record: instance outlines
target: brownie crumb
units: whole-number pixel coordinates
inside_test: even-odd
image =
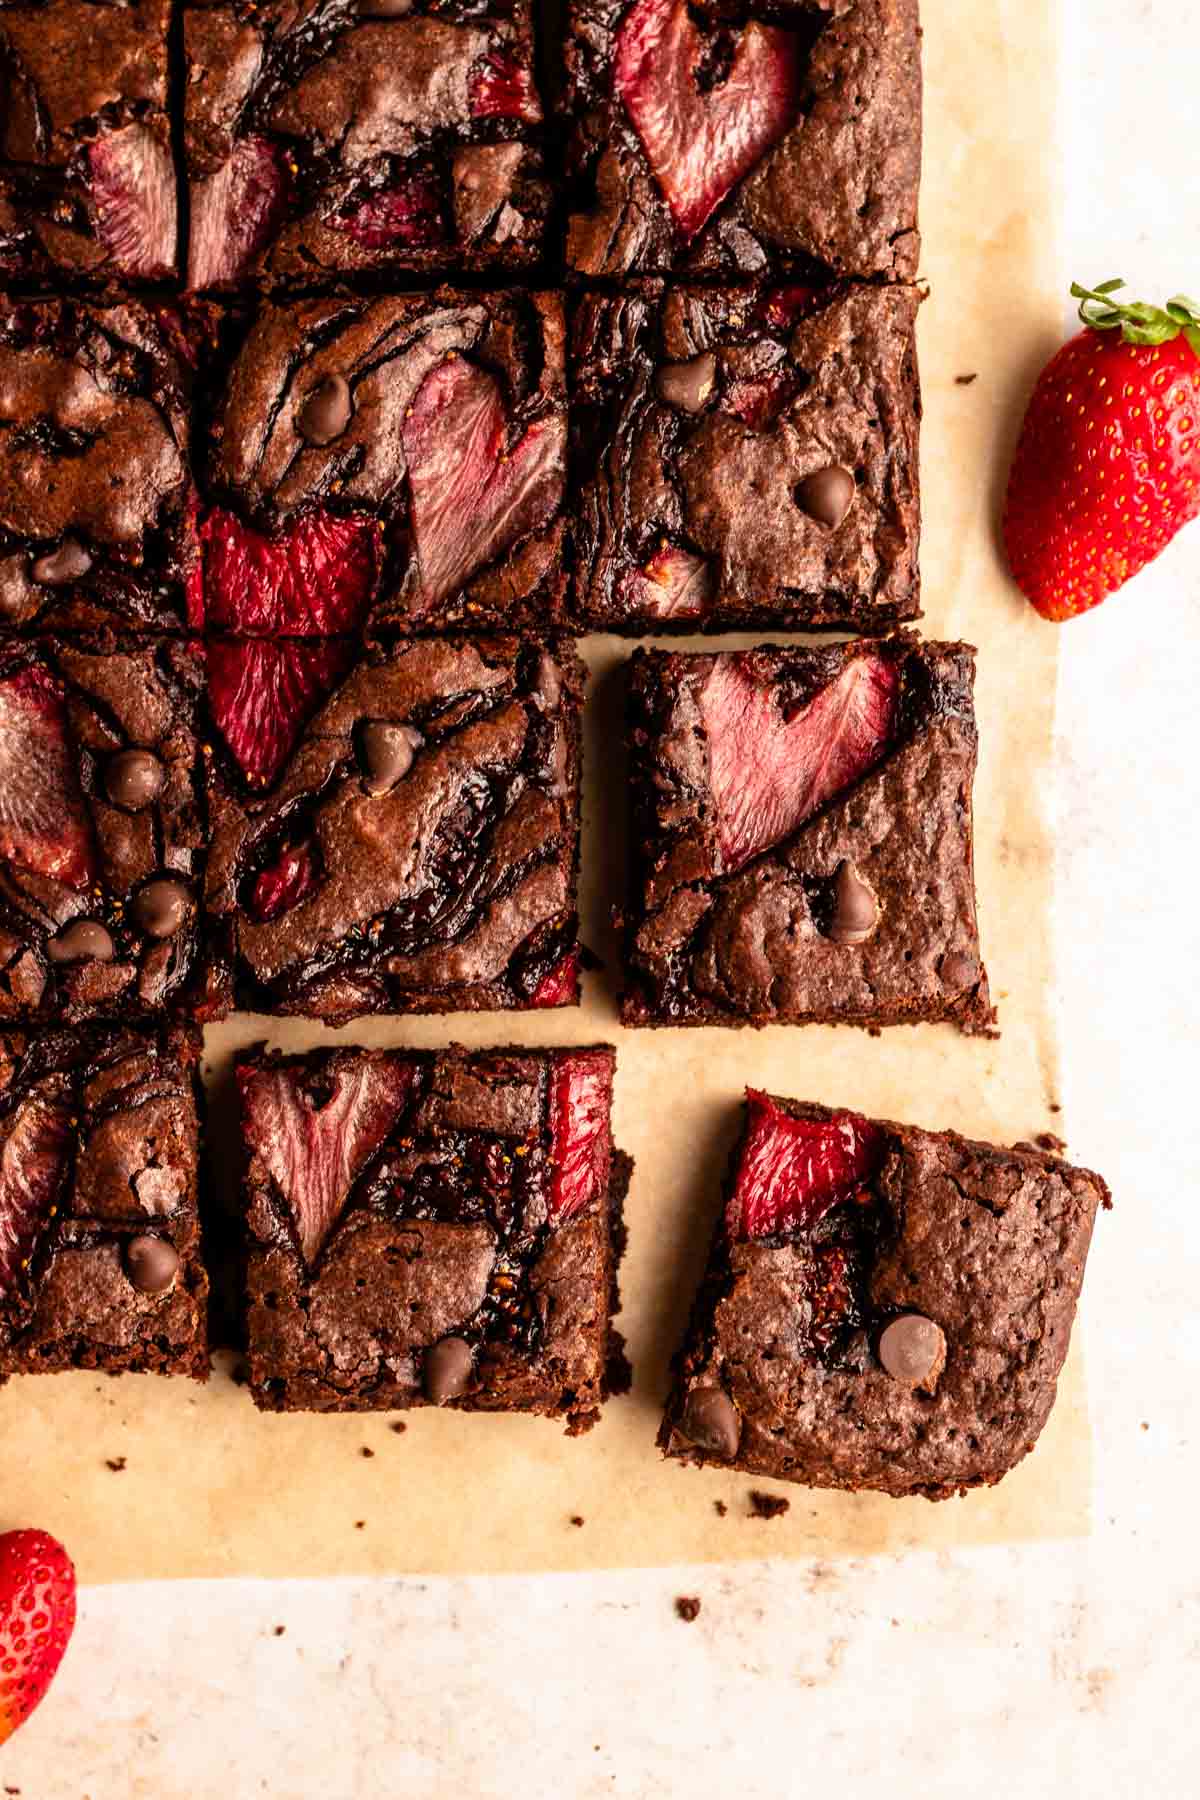
[[[690,1623],[695,1621],[701,1610],[701,1599],[696,1596],[677,1596],[675,1600],[675,1610],[677,1615],[682,1621]]]
[[[355,1530],[363,1530],[366,1524],[366,1520],[355,1521]]]
[[[279,1624],[274,1627],[273,1635],[277,1638],[282,1636],[286,1633],[286,1628],[283,1624]]]
[[[955,381],[956,385],[963,386],[971,386],[978,378],[977,372],[967,372],[956,376]]]
[[[1148,1421],[1141,1421],[1140,1429],[1144,1432],[1149,1431],[1149,1425]]]
[[[113,1458],[106,1459],[106,1467],[112,1472],[117,1473],[125,1471],[127,1464],[127,1459],[124,1455]]]
[[[1044,1132],[1037,1135],[1034,1141],[1037,1148],[1050,1153],[1060,1153],[1067,1148],[1066,1141],[1056,1134],[1049,1132]]]
[[[784,1497],[757,1490],[751,1490],[749,1496],[750,1516],[760,1519],[771,1520],[781,1516],[790,1510],[790,1501]]]
[[[403,1421],[395,1421],[391,1423],[390,1429],[395,1433],[400,1434],[406,1433],[407,1428],[407,1424]]]
[[[728,1506],[723,1500],[718,1499],[714,1501],[714,1509],[718,1516],[724,1518],[728,1512]]]
[[[583,1516],[576,1514],[571,1516],[570,1523],[573,1527],[582,1528],[586,1522]]]
[[[374,1457],[375,1453],[373,1449],[367,1446],[363,1446],[360,1451],[360,1455],[365,1459],[370,1459]]]

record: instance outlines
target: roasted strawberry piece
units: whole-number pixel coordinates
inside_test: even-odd
[[[519,120],[533,125],[541,121],[542,111],[530,69],[509,52],[493,52],[472,72],[469,85],[469,99],[472,116],[479,118],[495,117]]]
[[[92,195],[99,234],[120,272],[140,279],[173,274],[176,260],[177,207],[174,166],[168,148],[150,128],[134,124],[101,135],[89,148]]]
[[[44,1530],[25,1528],[0,1535],[0,1744],[9,1739],[42,1701],[58,1669],[74,1629],[76,1617],[76,1579],[73,1564],[62,1544]]]
[[[48,1086],[42,1091],[34,1091],[7,1123],[0,1146],[0,1299],[13,1285],[22,1266],[30,1254],[61,1185],[67,1162],[71,1112],[56,1088]]]
[[[550,1111],[551,1141],[551,1182],[548,1203],[549,1223],[557,1228],[595,1204],[607,1188],[611,1158],[610,1110],[612,1097],[613,1063],[612,1052],[582,1050],[563,1056],[556,1064],[552,1080]]]
[[[305,723],[337,682],[353,656],[352,646],[343,640],[271,643],[258,639],[212,641],[206,646],[209,704],[215,722],[249,782],[268,786],[278,775]]]
[[[323,509],[311,510],[270,537],[244,524],[234,514],[216,507],[202,521],[197,534],[202,551],[198,578],[188,589],[189,623],[195,628],[269,637],[323,637],[353,631],[362,623],[374,586],[379,553],[379,533],[373,520],[361,514],[335,515]]]
[[[95,856],[92,834],[82,795],[62,691],[52,676],[40,667],[26,667],[0,680],[0,858],[75,889],[84,889],[95,877]]]
[[[191,221],[187,279],[189,289],[198,291],[232,284],[244,273],[275,230],[287,201],[287,180],[279,157],[265,138],[249,137],[237,140],[227,161],[212,175],[193,184],[191,199]]]
[[[809,1308],[808,1333],[813,1346],[821,1353],[827,1355],[835,1350],[841,1337],[857,1320],[858,1306],[855,1288],[855,1262],[851,1252],[844,1244],[817,1245],[813,1251],[806,1295]]]
[[[809,1120],[786,1113],[767,1094],[747,1089],[748,1120],[733,1193],[728,1205],[725,1223],[731,1240],[809,1232],[832,1207],[851,1199],[877,1175],[886,1153],[887,1139],[883,1130],[849,1111],[827,1119]]]
[[[632,611],[663,619],[689,619],[702,617],[709,606],[713,590],[712,573],[707,561],[681,547],[667,544],[656,551],[641,569],[627,572],[622,579],[622,599]]]
[[[316,889],[318,878],[318,863],[315,848],[309,841],[299,845],[284,848],[272,864],[260,872],[255,881],[251,901],[251,909],[257,920],[268,921],[281,916],[299,903]]]
[[[445,239],[442,199],[438,185],[427,175],[415,175],[395,185],[369,195],[347,211],[333,214],[330,222],[365,249],[378,249],[393,246],[415,249],[432,248]]]
[[[571,950],[543,976],[534,989],[530,1001],[531,1006],[537,1008],[549,1008],[576,1003],[579,996],[580,955],[578,950]]]

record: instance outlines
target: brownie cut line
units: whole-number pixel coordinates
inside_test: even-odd
[[[1026,1146],[1008,1149],[749,1091],[743,1135],[731,1161],[724,1210],[680,1354],[658,1441],[666,1457],[821,1487],[940,1499],[996,1483],[1033,1448],[1050,1413],[1067,1351],[1096,1213],[1111,1202],[1101,1177]]]
[[[974,650],[899,634],[883,641],[858,640],[818,650],[769,646],[741,653],[635,651],[629,675],[628,722],[633,853],[631,895],[623,918],[626,977],[621,1016],[628,1025],[849,1023],[865,1027],[947,1020],[966,1032],[990,1032],[994,1021],[978,939],[973,871],[972,792],[977,743],[973,706]]]
[[[114,1025],[30,1033],[0,1026],[0,1381],[12,1375],[88,1368],[108,1373],[148,1371],[207,1379],[207,1279],[201,1253],[197,1203],[200,1037],[194,1029],[171,1027],[137,1033]]]
[[[596,1424],[620,1350],[611,1322],[617,1303],[616,1274],[623,1234],[619,1211],[629,1164],[612,1148],[610,1112],[615,1053],[610,1047],[469,1052],[453,1046],[441,1051],[370,1051],[347,1046],[292,1058],[252,1052],[236,1065],[245,1143],[246,1323],[251,1393],[265,1409],[343,1411],[437,1405],[468,1411],[518,1411],[563,1420],[572,1436]]]

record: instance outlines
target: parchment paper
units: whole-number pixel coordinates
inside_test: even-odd
[[[636,1157],[621,1319],[636,1372],[635,1386],[585,1439],[570,1441],[546,1420],[411,1412],[400,1434],[389,1417],[259,1416],[223,1358],[209,1387],[154,1377],[42,1376],[15,1380],[0,1394],[0,1526],[37,1521],[66,1540],[86,1581],[229,1574],[270,1576],[584,1568],[772,1556],[860,1554],[1078,1534],[1086,1529],[1090,1458],[1077,1355],[1067,1363],[1056,1410],[1035,1454],[997,1488],[937,1506],[784,1487],[792,1509],[770,1525],[746,1517],[750,1479],[662,1464],[653,1443],[669,1362],[703,1260],[744,1084],[1008,1142],[1059,1126],[1049,938],[1051,858],[1039,800],[1048,767],[1057,637],[1013,592],[1000,571],[993,524],[1020,405],[1035,369],[1059,335],[1060,303],[1052,288],[1055,227],[1054,40],[1048,5],[925,0],[926,151],[922,214],[931,298],[922,311],[925,632],[976,642],[982,756],[976,791],[977,869],[983,939],[1004,1034],[997,1043],[964,1040],[949,1027],[891,1030],[878,1039],[848,1029],[623,1033],[614,1018],[617,960],[606,912],[624,886],[619,667],[629,649],[617,639],[592,639],[584,849],[584,936],[606,961],[605,973],[588,977],[582,1012],[362,1024],[339,1034],[244,1016],[208,1034],[218,1184],[231,1180],[220,1147],[232,1048],[264,1036],[291,1049],[339,1037],[380,1043],[617,1042],[616,1140]]]

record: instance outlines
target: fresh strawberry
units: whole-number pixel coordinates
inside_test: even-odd
[[[361,623],[374,586],[380,539],[373,519],[360,514],[339,516],[320,509],[308,512],[270,537],[242,523],[234,514],[217,507],[207,514],[196,532],[201,548],[200,574],[188,589],[189,624],[195,629],[225,630],[244,635],[319,637],[354,631]]]
[[[313,845],[307,842],[298,846],[285,848],[272,865],[261,871],[255,882],[251,899],[251,910],[255,918],[262,922],[269,922],[288,912],[314,891],[318,883],[318,873],[316,853]]]
[[[696,235],[727,196],[794,124],[799,112],[803,64],[801,39],[794,33],[752,21],[741,30],[728,70],[722,76],[720,61],[705,58],[715,45],[701,36],[685,0],[636,0],[617,33],[614,88],[627,110],[681,236],[687,241]]]
[[[210,641],[206,647],[209,700],[213,718],[249,782],[267,786],[275,779],[291,751],[302,728],[348,667],[353,651],[344,640],[271,643],[258,639]]]
[[[441,362],[423,381],[400,429],[409,473],[413,523],[423,600],[430,607],[458,589],[483,566],[550,519],[560,504],[564,485],[565,445],[562,421],[556,417],[535,421],[510,448],[505,408],[497,382],[490,373],[454,355]]]
[[[260,137],[238,139],[228,160],[212,176],[195,183],[192,190],[188,272],[188,288],[199,290],[235,282],[275,230],[287,201],[287,177],[271,145]]]
[[[441,199],[438,187],[427,175],[409,176],[399,184],[372,194],[346,213],[334,214],[329,222],[364,248],[379,249],[394,246],[416,249],[438,246],[445,237]]]
[[[726,1218],[728,1234],[735,1241],[810,1230],[833,1206],[850,1199],[879,1172],[886,1149],[886,1134],[854,1113],[843,1112],[826,1121],[796,1118],[779,1108],[768,1094],[747,1089],[748,1125]]]
[[[76,1579],[73,1565],[62,1543],[43,1530],[27,1528],[0,1534],[0,1743],[6,1741],[39,1705],[53,1681],[72,1634],[76,1618]]]
[[[25,1260],[29,1257],[59,1189],[67,1158],[70,1109],[53,1093],[40,1094],[35,1091],[19,1108],[9,1125],[0,1150],[0,1297],[12,1287]]]
[[[63,694],[56,681],[42,667],[30,666],[0,680],[0,858],[78,890],[90,885],[96,875],[92,835],[81,792]]]
[[[1089,290],[1073,284],[1085,327],[1057,353],[1039,378],[1025,418],[1009,482],[1004,527],[1006,551],[1015,580],[1043,618],[1062,622],[1094,607],[1159,555],[1181,527],[1200,512],[1200,304],[1178,295],[1163,309],[1114,299],[1119,279]]]
[[[612,1056],[602,1051],[573,1051],[559,1057],[551,1081],[550,1108],[551,1148],[551,1181],[547,1207],[550,1225],[561,1226],[593,1204],[607,1187],[611,1157],[610,1111],[612,1095]]]
[[[148,127],[134,124],[104,134],[93,142],[88,153],[91,187],[99,235],[121,273],[142,278],[173,274],[176,256],[177,212],[175,173],[169,150]]]
[[[293,1065],[261,1068],[240,1067],[237,1072],[245,1136],[252,1150],[262,1158],[292,1211],[302,1255],[312,1264],[338,1220],[353,1183],[386,1138],[408,1102],[414,1079],[413,1065],[397,1058],[363,1059],[347,1065],[332,1063],[308,1084],[303,1070]]]
[[[700,695],[700,712],[708,743],[710,784],[715,809],[718,841],[726,870],[732,870],[795,832],[813,813],[879,763],[893,739],[899,713],[899,676],[895,663],[870,653],[849,660],[842,673],[790,719],[784,716],[777,691],[755,679],[749,657],[729,653],[717,659]]]
[[[535,1008],[550,1008],[574,1003],[578,999],[579,989],[579,951],[574,949],[565,954],[541,979],[531,994],[529,1004]]]
[[[621,580],[621,598],[630,609],[662,619],[691,618],[701,617],[707,609],[713,594],[712,574],[707,561],[680,547],[664,544],[653,554],[642,568],[627,572]]]
[[[469,105],[472,116],[477,118],[500,117],[535,124],[542,120],[542,111],[535,88],[531,70],[509,52],[495,52],[488,55],[472,72],[469,82]]]

